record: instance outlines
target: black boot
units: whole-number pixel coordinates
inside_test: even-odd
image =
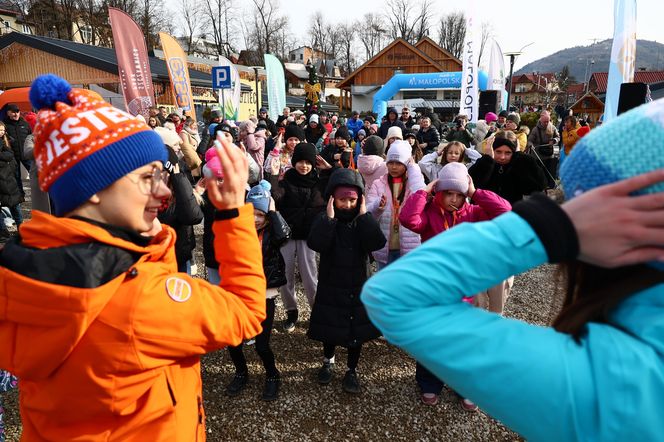
[[[267,401],[273,401],[277,399],[279,395],[280,383],[280,378],[278,374],[276,377],[270,377],[266,378],[264,389],[262,395],[262,400]]]
[[[319,384],[323,385],[328,384],[331,382],[333,375],[334,363],[330,362],[324,362],[320,369],[318,373],[318,380]]]
[[[287,311],[287,317],[285,322],[284,323],[284,330],[289,333],[295,330],[295,324],[297,323],[298,317],[298,310],[291,310]]]
[[[236,373],[232,381],[227,385],[226,390],[226,395],[233,397],[238,395],[245,389],[248,379],[248,372],[242,373]]]
[[[359,380],[355,371],[356,370],[348,370],[345,375],[342,382],[342,386],[344,391],[351,394],[359,394],[361,391]]]

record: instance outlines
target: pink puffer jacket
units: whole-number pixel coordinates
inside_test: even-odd
[[[433,198],[429,199],[425,190],[419,190],[406,200],[400,212],[399,219],[402,225],[420,234],[423,242],[444,231],[445,227],[443,216],[445,216],[449,226],[455,225],[455,221],[450,213],[444,213]],[[510,203],[493,192],[487,190],[477,189],[472,200],[477,204],[471,204],[464,202],[463,206],[456,212],[456,225],[464,222],[476,222],[489,220],[511,210]]]
[[[392,216],[393,208],[391,192],[386,174],[374,181],[367,195],[367,209],[374,217],[378,221],[382,231],[388,240],[386,244],[381,250],[373,252],[374,259],[381,263],[387,263],[389,243],[389,233]],[[411,164],[407,170],[407,185],[404,197],[404,202],[415,192],[425,187],[424,179],[420,170],[416,164]],[[399,235],[401,248],[400,251],[402,256],[415,248],[421,244],[420,235],[400,225],[399,230]],[[383,209],[379,208],[381,198],[384,194],[386,198],[386,203]]]
[[[246,137],[244,141],[245,146],[248,152],[257,164],[262,165],[264,164],[264,153],[266,141],[265,131],[259,131],[254,133],[249,133]],[[263,178],[263,174],[261,169],[260,177],[259,180]]]
[[[357,157],[357,168],[365,181],[365,189],[370,189],[374,181],[387,173],[387,168],[384,160],[381,156],[375,155],[364,155],[362,154]]]

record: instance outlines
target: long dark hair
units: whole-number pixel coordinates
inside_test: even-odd
[[[619,304],[630,296],[656,284],[664,282],[664,272],[643,264],[610,269],[599,267],[579,261],[575,261],[562,264],[559,268],[559,276],[564,284],[565,292],[561,311],[551,325],[558,331],[570,334],[578,341],[586,332],[586,325],[590,322],[610,324],[610,312]]]

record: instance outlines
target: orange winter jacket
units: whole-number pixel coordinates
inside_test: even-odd
[[[166,226],[146,247],[113,234],[107,229],[79,219],[58,218],[37,211],[20,229],[21,241],[8,243],[0,254],[0,367],[21,377],[20,404],[24,441],[193,441],[205,439],[199,356],[259,334],[265,314],[265,282],[259,245],[253,219],[253,206],[247,205],[239,209],[239,217],[214,223],[216,258],[220,264],[221,285],[215,286],[176,271],[174,230]],[[61,284],[62,280],[75,281],[76,286]]]

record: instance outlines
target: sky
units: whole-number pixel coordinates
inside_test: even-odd
[[[544,2],[508,0],[475,0],[476,14],[480,22],[490,22],[495,37],[504,53],[517,51],[531,43],[515,61],[514,71],[526,64],[569,47],[591,45],[594,39],[600,41],[613,37],[613,2],[609,0],[563,0]],[[280,8],[289,18],[291,31],[297,36],[300,43],[307,43],[307,24],[315,11],[321,11],[327,22],[334,23],[352,22],[369,12],[386,13],[385,0],[336,0],[332,1],[290,0],[281,0]],[[637,0],[637,38],[664,43],[664,2],[660,0]],[[427,0],[428,7],[435,25],[430,36],[436,40],[439,19],[442,15],[459,10],[468,13],[469,0]],[[251,2],[243,2],[246,6]]]

